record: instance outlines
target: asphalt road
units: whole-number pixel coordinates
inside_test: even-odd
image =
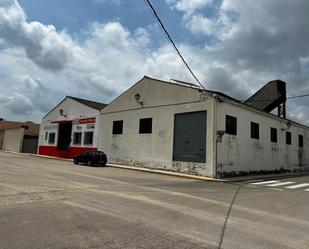
[[[113,168],[78,166],[68,162],[0,152],[0,248],[18,249],[27,248],[35,249],[50,248],[148,248],[218,248],[225,223],[225,219],[235,192],[239,187],[238,183],[224,183],[200,181],[149,173]],[[291,182],[295,185],[309,183],[309,177],[296,178],[281,179],[277,182],[256,184],[245,184],[241,187],[227,221],[221,248],[254,248],[261,249],[265,248],[284,249],[290,248],[309,249],[309,191],[305,191],[308,187],[286,188]]]

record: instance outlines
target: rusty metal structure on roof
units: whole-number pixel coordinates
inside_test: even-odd
[[[274,80],[269,82],[253,95],[247,100],[244,103],[257,109],[267,112],[271,112],[276,108],[278,108],[278,116],[284,118],[286,118],[286,84],[284,81],[277,79],[279,80]]]

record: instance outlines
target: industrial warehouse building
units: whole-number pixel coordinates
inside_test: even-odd
[[[105,104],[69,96],[67,96],[43,118],[40,127],[39,143],[38,154],[66,158],[71,158],[83,151],[88,150],[97,150],[99,135],[98,137],[99,129],[99,117],[100,111],[107,105]]]
[[[5,150],[17,152],[28,153],[36,154],[37,150],[38,143],[39,129],[39,124],[36,124],[30,121],[26,122],[21,122],[9,121],[1,119],[0,122],[0,149]]]
[[[271,172],[275,170],[288,171],[304,171],[309,170],[309,127],[285,119],[285,83],[279,80],[270,82],[263,88],[244,103],[219,92],[207,91],[193,84],[177,81],[163,81],[151,78],[145,77],[113,101],[101,111],[99,149],[107,153],[110,162],[121,164],[183,172],[213,177],[220,177],[235,174],[248,173]],[[279,111],[277,116],[271,113],[277,106]]]

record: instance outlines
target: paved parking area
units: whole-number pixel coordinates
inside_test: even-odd
[[[202,181],[114,168],[89,167],[58,160],[47,159],[0,152],[0,248],[113,248],[218,248],[225,222],[226,215],[239,184]],[[309,187],[285,188],[309,182],[309,176],[295,178],[281,179],[276,182],[261,184],[244,184],[240,190],[228,219],[221,248],[281,248],[308,248],[309,242],[309,192],[303,190]],[[284,182],[294,182],[290,185],[265,186]]]

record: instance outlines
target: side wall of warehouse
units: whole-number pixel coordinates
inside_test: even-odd
[[[288,121],[270,114],[266,114],[242,105],[228,102],[217,103],[218,116],[217,125],[217,130],[226,130],[226,115],[235,117],[237,121],[237,135],[225,133],[222,138],[222,142],[218,144],[218,174],[225,173],[237,173],[280,170],[297,171],[305,171],[309,170],[309,128],[292,122],[290,128],[288,126]],[[251,138],[251,121],[259,126],[259,133],[258,138]],[[291,144],[287,144],[286,137],[286,133],[291,133]],[[277,137],[276,142],[271,140],[271,128]],[[303,148],[299,143],[299,136],[303,136]]]

